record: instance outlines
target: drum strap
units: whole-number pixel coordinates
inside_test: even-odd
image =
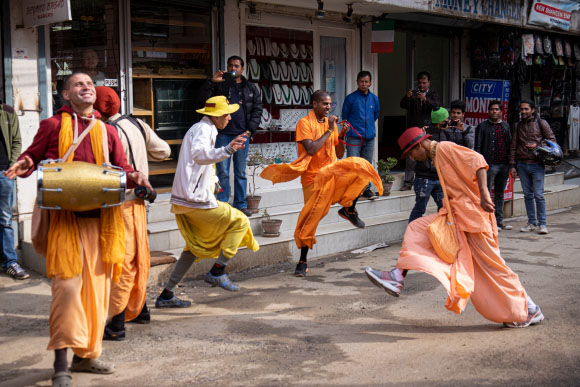
[[[74,137],[76,138],[76,142],[73,142],[69,148],[63,156],[63,160],[67,160],[73,152],[75,152],[78,147],[83,140],[91,131],[96,125],[100,127],[101,123],[99,120],[92,118],[87,128],[78,137],[78,124],[75,117],[72,118],[75,120]],[[108,139],[106,131],[101,128],[103,139],[103,154],[104,160],[106,164],[110,164],[108,150]]]

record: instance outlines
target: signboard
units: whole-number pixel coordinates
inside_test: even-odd
[[[465,83],[465,100],[466,104],[465,121],[466,124],[476,126],[481,122],[489,118],[488,109],[489,102],[493,100],[498,100],[502,102],[502,120],[508,121],[509,102],[511,91],[511,82],[506,80],[493,80],[467,79]]]
[[[508,178],[504,191],[504,201],[506,201],[513,200],[513,191],[514,181],[510,174],[509,176],[508,174]],[[494,189],[492,188],[490,195],[493,201],[494,193]]]
[[[23,18],[25,28],[56,23],[64,21],[72,20],[70,0],[22,0]]]
[[[450,15],[457,17],[515,25],[521,26],[523,23],[522,5],[520,0],[430,0],[430,11],[434,13]]]
[[[534,0],[530,12],[528,20],[528,24],[541,26],[543,27],[563,30],[568,31],[571,29],[571,24],[572,12],[580,10],[580,3],[569,1],[564,1],[542,0],[540,3],[538,0]]]

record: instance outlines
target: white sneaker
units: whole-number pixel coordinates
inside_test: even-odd
[[[549,233],[548,228],[547,230],[547,226],[543,225],[541,226],[539,226],[539,228],[537,232],[539,233],[537,234],[545,235]]]
[[[521,228],[520,231],[521,232],[534,232],[538,230],[537,226],[533,225],[528,223],[526,226]]]
[[[506,230],[512,230],[513,227],[511,225],[503,224],[505,223],[502,223],[498,224],[498,231],[499,229]]]

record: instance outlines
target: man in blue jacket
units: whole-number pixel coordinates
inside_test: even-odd
[[[351,146],[346,146],[347,157],[362,157],[372,164],[376,133],[375,126],[375,122],[378,118],[380,110],[379,100],[377,96],[369,91],[371,84],[371,73],[367,71],[360,71],[357,76],[357,81],[358,89],[347,96],[344,102],[342,110],[342,119],[347,120],[358,133],[362,136],[362,140],[352,129],[347,132],[345,142]],[[372,200],[378,197],[371,189],[370,182],[367,188],[361,196]]]

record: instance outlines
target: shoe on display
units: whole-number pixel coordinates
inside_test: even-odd
[[[541,225],[538,230],[538,234],[545,235],[549,233],[549,232],[546,225]]]
[[[528,224],[520,229],[520,232],[534,232],[538,230],[537,226],[533,225],[528,223]]]
[[[28,278],[30,277],[28,273],[16,262],[11,265],[5,269],[5,273],[11,276],[15,279],[19,280],[23,280]]]
[[[539,306],[537,306],[536,310],[533,312],[528,312],[528,315],[526,321],[522,322],[517,322],[503,323],[504,326],[510,328],[523,328],[539,323],[544,320],[544,315],[543,315]]]
[[[389,294],[398,298],[404,286],[404,281],[398,281],[392,271],[382,271],[376,270],[370,267],[365,268],[365,273],[370,281],[378,287],[383,289]]]
[[[363,228],[365,227],[365,223],[358,217],[358,213],[356,209],[352,212],[348,212],[347,208],[343,207],[338,211],[338,215],[343,218],[347,220],[354,226],[358,228]]]

